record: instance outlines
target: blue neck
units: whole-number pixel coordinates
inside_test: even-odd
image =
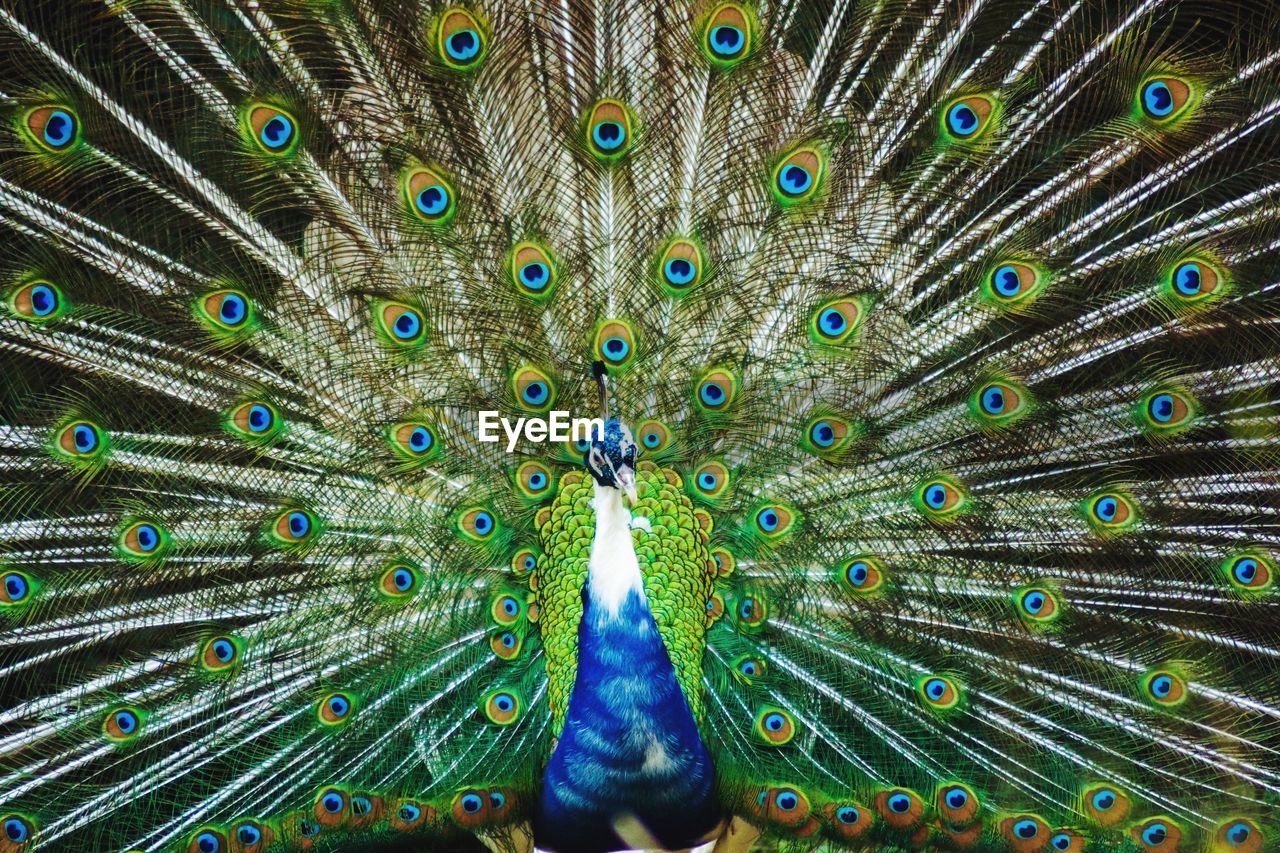
[[[645,836],[628,833],[626,826],[635,826],[670,850],[693,845],[715,827],[722,816],[715,798],[713,768],[643,592],[628,529],[616,513],[622,506],[603,503],[597,490],[597,528],[579,632],[578,668],[562,735],[547,767],[535,825],[537,846],[562,853],[627,849]]]

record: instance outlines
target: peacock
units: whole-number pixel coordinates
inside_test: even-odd
[[[912,850],[1262,853],[1280,848],[1280,6],[1251,0],[2,0],[0,31],[0,851],[323,851]]]

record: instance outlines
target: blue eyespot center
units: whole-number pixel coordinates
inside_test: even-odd
[[[775,732],[781,731],[785,726],[785,718],[779,713],[769,713],[764,720],[764,727],[770,731]]]
[[[660,438],[656,433],[650,432],[643,436],[642,440],[646,447],[652,449],[657,447],[660,442]]]
[[[1228,828],[1225,834],[1228,841],[1234,846],[1239,846],[1245,843],[1252,835],[1252,828],[1246,823],[1240,822],[1234,824]]]
[[[414,576],[408,569],[400,568],[393,573],[393,584],[398,590],[402,592],[406,591],[412,587],[414,580]]]
[[[719,404],[724,400],[725,396],[724,389],[718,384],[714,382],[707,382],[702,385],[700,395],[704,403],[714,406]]]
[[[29,836],[29,831],[25,822],[17,818],[10,818],[5,821],[5,834],[8,839],[16,843],[20,843],[26,841]]]
[[[1142,839],[1146,844],[1154,846],[1163,843],[1169,833],[1164,823],[1157,822],[1148,826],[1142,833]]]
[[[619,361],[625,358],[629,352],[630,348],[630,344],[623,338],[618,336],[614,336],[605,340],[603,346],[604,353],[612,361]]]
[[[519,603],[512,596],[504,596],[501,603],[504,612],[510,616],[516,616],[519,612]]]
[[[1066,833],[1057,833],[1050,839],[1050,844],[1054,849],[1064,851],[1069,850],[1071,845],[1071,836]]]
[[[799,803],[798,796],[793,792],[789,790],[785,790],[778,793],[775,797],[775,803],[778,808],[784,811],[791,811],[798,807]]]
[[[463,29],[453,33],[445,41],[446,49],[451,59],[460,62],[465,62],[473,58],[479,53],[481,42],[477,32],[471,29]]]
[[[946,794],[946,801],[949,807],[953,809],[959,809],[966,805],[969,799],[969,793],[961,788],[953,788]]]
[[[224,663],[231,661],[235,654],[235,647],[231,642],[225,639],[218,639],[212,645],[212,650],[216,658],[220,661]]]
[[[259,135],[261,142],[269,149],[276,150],[286,147],[293,136],[293,125],[291,121],[281,114],[276,114],[263,125]]]
[[[869,569],[868,564],[864,561],[854,561],[848,568],[846,572],[848,579],[856,586],[860,586],[866,583],[869,576]]]
[[[1095,513],[1100,520],[1107,522],[1114,520],[1118,510],[1118,503],[1116,499],[1112,497],[1105,497],[1095,502]]]
[[[719,25],[712,28],[709,33],[708,39],[711,50],[720,57],[733,57],[741,52],[745,44],[745,39],[742,30],[735,26],[727,25]]]
[[[1157,698],[1166,698],[1172,690],[1173,684],[1172,679],[1166,675],[1160,675],[1150,681],[1150,689],[1153,695]]]
[[[150,552],[156,548],[159,542],[159,535],[157,530],[153,525],[143,523],[137,526],[134,532],[135,537],[139,550],[146,552]]]
[[[924,499],[929,508],[940,509],[945,505],[946,499],[946,491],[945,487],[939,484],[932,484],[925,490]]]
[[[237,828],[236,833],[237,841],[244,845],[252,845],[257,843],[262,839],[262,834],[257,827],[247,824],[243,824]]]
[[[626,130],[622,124],[616,121],[606,120],[596,123],[592,130],[592,139],[601,150],[608,151],[613,151],[621,147],[626,138]]]
[[[836,434],[834,428],[830,422],[823,420],[815,423],[812,427],[810,432],[811,440],[818,446],[824,448],[830,448],[835,442]]]
[[[306,513],[299,511],[294,511],[289,514],[287,523],[290,534],[296,538],[301,538],[308,534],[311,529],[311,519]]]
[[[1093,807],[1099,811],[1108,811],[1116,804],[1116,796],[1114,792],[1110,790],[1102,790],[1095,793],[1091,800]]]
[[[739,665],[739,670],[743,675],[752,676],[757,675],[757,667],[754,661],[745,661]]]
[[[1258,571],[1258,566],[1257,562],[1254,558],[1246,557],[1236,561],[1233,567],[1233,577],[1239,582],[1246,585],[1251,583],[1256,579]]]
[[[545,288],[550,280],[550,266],[542,261],[533,261],[520,266],[519,275],[522,284],[530,290],[539,291]]]
[[[1160,118],[1166,117],[1173,112],[1174,104],[1174,97],[1168,85],[1161,81],[1151,81],[1144,86],[1142,95],[1144,108],[1150,115]]]
[[[132,712],[127,710],[123,710],[116,713],[115,718],[116,725],[121,732],[127,735],[132,733],[136,730],[138,723],[138,717]]]
[[[484,804],[483,800],[479,795],[472,793],[468,793],[461,798],[461,805],[464,811],[469,814],[474,814],[480,811]]]
[[[935,700],[941,699],[947,691],[947,683],[941,679],[936,678],[930,680],[926,683],[925,690],[928,696]]]
[[[326,812],[333,814],[339,813],[343,809],[344,805],[343,797],[339,794],[335,792],[328,792],[322,799],[322,805]]]
[[[536,567],[536,559],[531,555],[524,557],[523,566],[526,571],[533,571]]]
[[[689,284],[695,278],[697,271],[693,262],[686,258],[676,257],[666,261],[663,268],[664,275],[668,282],[675,286],[681,286]]]
[[[219,308],[219,317],[224,324],[235,326],[246,320],[247,308],[245,300],[237,294],[227,294],[222,298]]]
[[[501,809],[506,803],[506,799],[505,795],[497,791],[490,791],[490,802],[493,809]]]
[[[963,103],[958,103],[951,107],[947,116],[948,129],[955,135],[961,137],[969,137],[978,129],[979,119],[977,115],[971,107]]]
[[[534,404],[540,404],[545,400],[548,394],[548,390],[546,384],[540,381],[535,381],[526,385],[521,395],[527,403]]]
[[[1176,289],[1180,294],[1190,297],[1200,293],[1202,286],[1202,273],[1199,264],[1193,260],[1181,264],[1175,269],[1174,278],[1174,284]]]
[[[44,317],[53,313],[58,305],[58,299],[56,293],[51,287],[41,284],[32,288],[29,293],[29,299],[32,311],[36,317]]]
[[[981,404],[983,409],[987,414],[998,415],[1002,413],[1006,404],[1005,396],[1002,390],[996,386],[990,386],[983,391],[981,398]]]
[[[218,838],[214,833],[205,831],[199,834],[195,840],[197,848],[201,853],[220,853],[220,843]]]
[[[772,509],[766,508],[758,514],[757,519],[760,527],[766,532],[772,532],[777,529],[779,522],[779,517],[776,511]]]
[[[1149,400],[1148,409],[1150,415],[1157,423],[1166,424],[1172,420],[1175,407],[1174,400],[1171,394],[1163,393],[1154,396]]]
[[[793,163],[783,166],[779,172],[777,181],[780,189],[785,194],[791,196],[803,195],[812,185],[813,179],[808,169]]]
[[[1023,601],[1024,607],[1027,612],[1032,615],[1038,614],[1043,610],[1045,603],[1045,596],[1041,593],[1037,591],[1033,591],[1024,596]]]
[[[263,432],[270,428],[274,419],[271,411],[267,406],[260,404],[254,404],[250,409],[248,414],[247,421],[250,431],[257,433]]]
[[[1030,839],[1036,837],[1039,831],[1038,824],[1033,820],[1026,819],[1019,821],[1014,825],[1013,830],[1014,834],[1023,839]]]
[[[892,796],[888,799],[888,806],[891,811],[897,814],[904,814],[910,809],[911,805],[910,797],[905,794],[900,793]]]
[[[417,806],[406,803],[400,806],[398,813],[400,819],[406,822],[412,822],[417,820],[421,813],[421,811]]]
[[[514,699],[510,694],[500,693],[494,699],[494,705],[499,711],[508,712],[514,708]]]
[[[481,511],[474,516],[473,525],[476,532],[483,535],[491,531],[494,523],[492,516],[487,512]]]
[[[358,816],[366,814],[372,810],[372,803],[368,798],[361,796],[352,797],[351,805],[353,814]]]
[[[411,431],[408,441],[409,446],[412,451],[416,453],[423,453],[430,449],[434,442],[432,434],[426,427],[418,426]]]
[[[340,695],[336,695],[329,698],[328,702],[328,706],[333,715],[337,717],[343,717],[350,711],[350,703],[346,698]]]
[[[715,488],[717,484],[717,477],[713,474],[709,472],[704,472],[699,474],[698,481],[699,487],[705,491],[709,491]]]
[[[448,191],[442,184],[432,184],[419,191],[415,199],[415,205],[421,213],[428,217],[438,217],[446,211],[450,200]]]
[[[1022,286],[1021,278],[1016,268],[1011,265],[1004,265],[996,269],[992,276],[992,283],[997,293],[1005,297],[1012,297],[1017,295]]]
[[[848,825],[856,824],[861,816],[855,807],[849,806],[842,806],[836,810],[836,817],[839,822]]]
[[[77,451],[81,453],[87,453],[91,452],[97,448],[99,443],[99,437],[96,429],[89,425],[85,424],[80,424],[75,427],[73,431],[73,442]]]
[[[420,316],[413,310],[404,310],[398,315],[393,324],[393,333],[399,340],[409,340],[417,336],[421,329],[422,323]]]
[[[25,578],[20,574],[16,573],[9,573],[4,576],[4,582],[5,592],[10,602],[17,602],[25,599],[29,591],[29,585]]]
[[[74,139],[75,131],[75,119],[68,111],[61,109],[54,109],[47,117],[42,134],[44,140],[51,148],[62,148],[68,145]]]

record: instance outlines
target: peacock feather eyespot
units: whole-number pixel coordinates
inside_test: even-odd
[[[901,831],[913,828],[922,820],[924,809],[924,802],[914,791],[904,788],[893,788],[878,792],[873,800],[877,812],[887,825],[893,829]]]
[[[460,515],[457,526],[459,531],[470,540],[483,542],[491,539],[496,531],[498,526],[495,516],[488,510],[482,507],[473,507],[463,511]]]
[[[670,295],[677,297],[684,295],[694,288],[701,280],[703,272],[703,253],[698,244],[686,238],[674,238],[664,249],[659,256],[657,264],[657,273],[659,282]]]
[[[605,99],[596,103],[588,113],[585,122],[585,132],[587,148],[601,162],[614,162],[625,156],[633,142],[633,128],[631,114],[621,102],[610,99]]]
[[[553,485],[552,472],[546,465],[538,461],[531,460],[523,462],[515,471],[515,484],[522,495],[528,498],[537,500],[546,497],[551,491]]]
[[[736,659],[732,665],[732,670],[735,677],[740,681],[747,684],[752,684],[766,677],[768,671],[766,662],[762,659],[754,656],[747,655]]]
[[[917,692],[922,701],[930,708],[941,711],[949,711],[958,707],[962,698],[962,691],[956,680],[944,675],[928,675],[917,680],[916,687]]]
[[[512,388],[519,404],[526,409],[536,411],[545,411],[550,408],[555,398],[556,389],[551,379],[543,371],[531,366],[525,366],[515,371],[512,377]]]
[[[0,817],[0,822],[3,826],[3,840],[8,842],[9,850],[15,853],[25,850],[27,845],[34,840],[37,830],[36,822],[26,815],[10,812]]]
[[[814,198],[824,181],[827,169],[827,154],[817,145],[806,145],[793,150],[782,158],[774,168],[771,181],[771,187],[776,201],[782,206],[789,207],[806,202]]]
[[[715,368],[703,375],[697,382],[695,397],[697,405],[705,412],[722,412],[731,405],[738,393],[738,381],[733,373],[726,369]]]
[[[753,20],[747,8],[736,3],[724,3],[716,8],[707,19],[702,31],[701,47],[713,66],[723,69],[731,68],[748,55],[751,49],[753,37]]]
[[[513,807],[513,799],[508,790],[501,788],[467,788],[458,792],[452,801],[451,814],[455,823],[467,830],[505,822],[509,818],[509,813]]]
[[[226,834],[219,828],[212,826],[202,826],[190,836],[186,849],[188,853],[226,853],[230,850]]]
[[[504,688],[490,692],[482,699],[481,710],[488,721],[496,725],[503,726],[511,725],[520,719],[522,708],[522,703],[519,693],[511,689]]]
[[[271,826],[255,818],[241,818],[230,825],[229,834],[236,844],[235,853],[258,853],[275,842],[275,833]]]
[[[222,288],[198,297],[194,304],[194,312],[197,320],[203,325],[217,338],[230,341],[239,340],[254,329],[257,320],[253,303],[244,292],[233,288]]]
[[[76,111],[66,104],[44,104],[28,111],[22,125],[26,136],[40,149],[54,153],[65,153],[75,148],[81,139],[80,122]]]
[[[54,435],[53,450],[56,455],[69,462],[98,462],[104,460],[109,449],[110,440],[108,433],[92,421],[82,419],[74,420],[57,430]]]
[[[1048,851],[1060,851],[1064,853],[1082,853],[1085,849],[1085,837],[1075,831],[1068,829],[1059,829],[1054,831],[1048,842]]]
[[[755,734],[764,743],[771,746],[782,746],[791,742],[795,735],[796,729],[793,717],[785,710],[770,707],[762,710],[756,716],[754,727]]]
[[[961,782],[952,781],[939,786],[936,797],[936,806],[939,816],[957,826],[967,825],[976,818],[980,807],[980,801],[973,789]]]
[[[408,210],[417,220],[433,225],[443,225],[448,223],[456,213],[457,202],[455,190],[450,182],[439,172],[429,168],[421,167],[408,170],[402,179],[402,186]]]
[[[832,413],[821,413],[811,417],[803,429],[802,447],[811,454],[825,458],[837,457],[848,445],[854,433],[853,424],[848,420]]]
[[[970,397],[969,408],[975,419],[984,426],[995,428],[1009,426],[1030,412],[1032,406],[1030,394],[1024,386],[1008,379],[994,379],[980,385]]]
[[[332,727],[343,725],[351,720],[357,706],[354,698],[351,694],[344,692],[332,692],[321,698],[316,707],[317,718],[323,726]]]
[[[391,424],[386,430],[385,435],[394,454],[405,462],[422,463],[438,456],[442,448],[435,431],[430,425],[417,421],[408,421]]]
[[[268,530],[269,539],[278,547],[295,548],[311,542],[318,537],[320,530],[317,519],[309,510],[301,508],[289,508],[278,514]]]
[[[1133,413],[1135,422],[1144,433],[1163,436],[1173,435],[1183,431],[1192,424],[1197,412],[1197,403],[1187,392],[1171,387],[1158,387],[1149,391],[1138,401]]]
[[[711,550],[710,554],[713,566],[717,577],[728,577],[734,573],[736,566],[736,559],[732,552],[722,547],[716,547]]]
[[[495,598],[490,607],[490,614],[495,623],[501,626],[509,626],[517,624],[525,612],[525,606],[522,600],[512,593],[504,593]]]
[[[504,660],[513,660],[519,656],[523,643],[523,639],[520,634],[512,630],[503,630],[491,634],[489,638],[490,648],[497,657]]]
[[[378,589],[379,593],[389,599],[398,600],[406,599],[417,592],[421,583],[421,571],[415,566],[403,561],[395,561],[386,567],[382,572],[379,579]]]
[[[1230,556],[1222,565],[1221,569],[1231,587],[1239,592],[1248,593],[1264,593],[1272,588],[1276,573],[1276,565],[1268,553],[1260,549],[1251,549]]]
[[[1137,108],[1140,115],[1148,121],[1163,125],[1171,122],[1188,111],[1197,99],[1195,90],[1190,82],[1177,76],[1165,75],[1147,78],[1141,85],[1136,92]]]
[[[1129,795],[1111,783],[1097,783],[1087,787],[1082,791],[1081,800],[1083,813],[1092,821],[1102,827],[1116,826],[1126,820],[1132,808],[1132,801]]]
[[[259,150],[269,155],[281,157],[293,154],[297,150],[300,134],[297,122],[289,113],[278,107],[261,103],[254,103],[245,108],[243,112],[244,129]]]
[[[1219,823],[1214,836],[1216,842],[1215,851],[1240,851],[1240,853],[1261,853],[1265,839],[1264,833],[1253,819],[1242,817],[1233,817]]]
[[[1171,266],[1166,273],[1161,288],[1164,300],[1177,312],[1206,307],[1224,297],[1230,291],[1230,281],[1224,269],[1205,257],[1191,256],[1182,259]]]
[[[707,600],[705,607],[706,617],[705,623],[708,627],[716,622],[723,617],[726,609],[726,604],[724,598],[720,593],[716,592],[711,595]]]
[[[1018,311],[1025,309],[1041,295],[1048,285],[1049,277],[1045,270],[1029,262],[1009,260],[999,263],[989,271],[982,281],[980,294],[983,300],[1001,310]]]
[[[34,597],[38,589],[38,584],[31,576],[24,572],[13,569],[0,569],[0,612],[10,608],[15,608],[29,603]]]
[[[779,503],[773,502],[757,507],[753,517],[753,524],[754,532],[765,541],[777,541],[791,533],[797,520],[797,513],[792,509]]]
[[[1147,853],[1175,853],[1180,849],[1183,833],[1179,825],[1166,816],[1157,816],[1143,821],[1132,828],[1130,834],[1138,843],[1141,849]]]
[[[131,741],[140,735],[146,718],[145,711],[135,706],[128,705],[115,707],[107,712],[102,724],[102,733],[110,742],[121,743]]]
[[[1086,499],[1081,508],[1086,520],[1095,531],[1102,535],[1110,535],[1120,533],[1131,529],[1138,523],[1139,517],[1136,504],[1128,494],[1118,489],[1111,489],[1098,492]]]
[[[243,654],[243,641],[237,637],[230,635],[218,635],[207,640],[202,644],[198,656],[198,663],[202,670],[208,673],[231,673],[241,661]]]
[[[433,816],[433,811],[415,800],[399,800],[393,807],[390,817],[390,827],[397,832],[415,832],[428,818]]]
[[[312,813],[317,823],[324,827],[332,828],[342,825],[349,817],[350,796],[348,792],[335,785],[323,788],[319,791],[312,809]]]
[[[734,607],[734,620],[739,629],[749,633],[757,632],[764,626],[768,618],[768,600],[762,592],[756,591],[746,593],[739,597]]]
[[[540,299],[546,297],[552,292],[558,276],[557,264],[546,248],[538,244],[530,242],[522,242],[514,246],[510,254],[508,266],[511,279],[517,290],[528,296]]]
[[[386,343],[396,348],[415,348],[426,342],[426,324],[423,313],[419,308],[402,302],[386,301],[373,303],[373,314],[378,335]]]
[[[817,344],[837,346],[853,343],[870,307],[870,299],[865,296],[854,295],[835,299],[820,305],[813,314],[809,329],[811,339]]]
[[[843,802],[831,802],[824,806],[823,811],[828,821],[829,827],[840,839],[851,841],[861,836],[873,826],[874,819],[871,811],[853,803]]]
[[[636,334],[630,324],[622,320],[612,320],[601,325],[595,337],[594,348],[596,358],[603,360],[611,367],[620,368],[628,364],[636,353]]]
[[[777,785],[761,789],[755,797],[755,810],[760,818],[784,827],[798,827],[808,820],[811,807],[808,797],[796,787],[789,785]]]
[[[233,436],[252,443],[268,443],[279,437],[285,426],[284,420],[274,405],[264,400],[250,400],[233,407],[224,414],[223,421],[224,428]]]
[[[1145,673],[1140,682],[1142,695],[1148,701],[1159,707],[1176,707],[1186,702],[1189,697],[1186,681],[1181,675],[1167,668],[1158,668]]]
[[[1060,618],[1062,610],[1059,598],[1055,592],[1044,586],[1036,585],[1023,588],[1014,593],[1013,599],[1019,616],[1029,623],[1042,626],[1051,624]]]
[[[437,31],[437,49],[440,60],[445,66],[455,70],[470,70],[476,68],[483,61],[487,48],[488,40],[486,32],[474,15],[464,9],[453,8],[446,11],[441,15]]]
[[[151,563],[161,560],[167,552],[171,543],[170,536],[163,526],[151,520],[135,520],[125,524],[118,534],[116,540],[117,552],[121,558],[128,562],[137,563]]]
[[[638,424],[635,434],[636,440],[644,450],[650,453],[657,453],[663,451],[671,444],[671,433],[668,427],[660,421],[654,420],[647,420]]]
[[[714,501],[724,496],[729,486],[730,478],[728,470],[724,464],[718,461],[712,460],[701,464],[693,473],[692,481],[693,487],[692,494],[710,501]]]
[[[840,579],[849,590],[860,595],[867,595],[880,589],[883,585],[885,578],[884,568],[878,558],[868,555],[859,555],[842,563],[838,567],[838,574]]]
[[[993,119],[998,113],[998,102],[989,95],[978,94],[961,97],[952,101],[943,109],[940,119],[944,139],[957,143],[973,143],[983,138],[994,125]]]
[[[937,521],[950,521],[963,513],[969,508],[970,500],[967,490],[957,481],[947,476],[940,476],[925,481],[918,486],[913,493],[913,501],[917,509],[928,518]]]
[[[1000,824],[1000,832],[1009,844],[1011,849],[1017,853],[1028,853],[1044,849],[1051,831],[1046,822],[1036,814],[1022,814],[1005,818]]]
[[[511,563],[512,571],[519,577],[527,577],[536,571],[538,564],[538,555],[533,549],[525,548],[517,552],[513,557]]]
[[[59,288],[52,282],[45,280],[34,280],[21,285],[12,291],[7,300],[8,307],[13,315],[32,323],[45,323],[64,315],[67,309],[67,304]]]
[[[350,797],[351,816],[347,828],[355,830],[367,828],[378,821],[383,817],[383,802],[381,797],[372,794],[356,793]]]

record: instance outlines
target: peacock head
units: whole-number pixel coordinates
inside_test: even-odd
[[[637,497],[635,468],[637,452],[637,446],[628,427],[616,418],[609,418],[604,423],[603,432],[597,427],[594,431],[591,444],[584,454],[584,463],[600,486],[621,490],[634,503]]]

